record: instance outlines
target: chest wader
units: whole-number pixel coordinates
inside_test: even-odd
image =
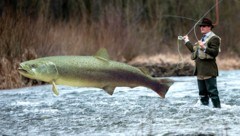
[[[211,98],[212,103],[215,108],[221,108],[220,100],[218,94],[216,79],[216,77],[213,77],[208,79],[202,80],[198,80],[198,84],[200,100],[203,105],[208,105],[209,103],[209,98]]]

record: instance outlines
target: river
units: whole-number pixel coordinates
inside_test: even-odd
[[[138,136],[147,135],[166,136],[179,135],[183,136],[200,135],[207,135],[234,136],[240,134],[240,84],[239,80],[240,70],[233,71],[220,71],[220,75],[217,79],[220,98],[222,103],[222,109],[212,108],[212,105],[208,106],[203,106],[199,103],[196,77],[168,77],[177,81],[173,85],[167,94],[165,99],[161,99],[156,93],[151,90],[144,87],[129,88],[127,87],[118,87],[112,97],[100,89],[92,88],[80,88],[64,86],[58,86],[60,95],[56,96],[52,93],[50,85],[46,85],[31,87],[0,91],[0,135],[7,136],[11,136],[15,135],[22,136],[28,135],[49,136],[68,135],[75,136],[84,135],[97,136],[124,136],[133,135]]]

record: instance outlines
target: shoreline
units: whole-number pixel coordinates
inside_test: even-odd
[[[166,64],[174,64],[181,65],[181,63],[188,65],[189,64],[193,66],[195,62],[190,58],[190,54],[184,55],[182,57],[182,61],[181,58],[179,56],[171,53],[167,53],[163,54],[158,54],[150,56],[145,55],[141,55],[135,58],[131,61],[128,63],[132,65],[137,64],[141,65],[144,64],[156,65],[161,64],[159,65]],[[216,60],[219,70],[233,70],[240,69],[240,62],[239,60],[240,58],[236,56],[229,56],[231,55],[222,56],[220,55]]]

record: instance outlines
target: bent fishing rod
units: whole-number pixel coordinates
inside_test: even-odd
[[[218,10],[218,5],[224,0],[220,0],[218,3],[218,0],[216,0],[216,4],[213,5],[203,16],[198,19],[194,25],[189,31],[186,35],[189,35],[194,29],[194,34],[197,41],[199,41],[199,40],[196,33],[196,29],[197,23],[198,25],[200,21],[212,10],[216,7],[217,7],[216,10],[216,15],[217,17],[215,25],[219,24],[218,23],[219,18],[218,15],[219,17]],[[184,62],[183,57],[180,51],[180,45],[179,41],[184,40],[184,36],[179,35],[178,38],[177,43],[178,47],[179,61],[180,61],[177,66],[179,68],[177,69],[182,69],[184,66]]]
[[[218,0],[216,0],[216,4],[213,5],[202,17],[198,19],[198,20],[194,25],[189,31],[186,35],[189,35],[194,29],[194,34],[197,41],[199,40],[196,33],[196,27],[199,22],[211,11],[220,4],[223,0],[220,0],[218,3]],[[184,39],[183,36],[178,36],[178,40],[183,40]],[[216,12],[218,15],[218,9],[217,7]],[[218,22],[218,18],[217,16],[217,20],[215,26]]]

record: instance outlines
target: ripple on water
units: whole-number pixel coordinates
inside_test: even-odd
[[[111,96],[107,94],[103,90],[94,88],[79,88],[63,86],[59,86],[60,96],[53,95],[50,85],[33,87],[2,91],[0,93],[0,135],[91,135],[167,135],[229,135],[236,135],[240,133],[239,127],[240,123],[240,105],[239,94],[240,89],[237,74],[225,71],[219,75],[218,82],[219,92],[222,103],[222,108],[218,109],[212,108],[212,105],[208,106],[203,106],[198,103],[198,96],[197,85],[195,77],[173,77],[174,80],[183,82],[176,82],[170,89],[165,99],[161,99],[154,91],[143,87],[130,88],[126,87],[117,88],[114,94]]]

